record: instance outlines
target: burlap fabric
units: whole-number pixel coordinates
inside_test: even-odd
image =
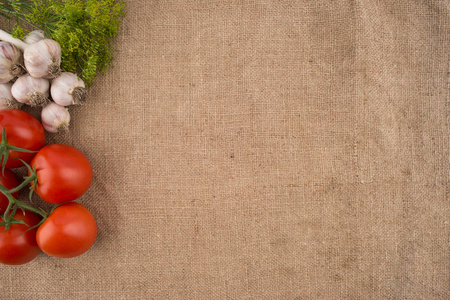
[[[449,208],[449,100],[450,2],[444,0],[270,1],[130,0],[125,3],[128,12],[116,41],[115,63],[91,88],[87,105],[72,108],[73,120],[69,134],[48,135],[48,142],[63,142],[81,149],[92,162],[95,174],[92,187],[79,201],[90,209],[98,220],[99,235],[91,251],[74,259],[57,259],[42,254],[30,264],[14,267],[0,266],[0,299],[450,299]]]

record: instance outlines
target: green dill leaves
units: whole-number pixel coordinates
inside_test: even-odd
[[[55,40],[61,45],[62,59],[61,67],[63,71],[77,73],[88,86],[92,85],[97,72],[105,72],[112,59],[112,40],[118,31],[125,12],[124,2],[113,0],[6,0],[5,4],[0,2],[0,15],[10,20],[13,25],[11,32],[13,36],[22,39],[28,32],[23,28],[28,27],[42,29],[48,37]]]
[[[13,37],[17,38],[21,40],[23,40],[27,33],[28,33],[20,24],[16,24],[13,29],[11,33]]]

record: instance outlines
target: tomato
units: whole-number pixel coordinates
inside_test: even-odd
[[[4,169],[4,176],[2,176],[1,171],[1,167],[0,170],[0,184],[4,186],[4,187],[8,189],[12,189],[18,186],[19,184],[19,180],[15,173],[12,171],[8,169]],[[9,202],[8,198],[0,192],[0,213],[4,213],[6,210],[8,206]],[[16,200],[19,196],[19,191],[17,192],[12,194],[12,195]]]
[[[20,209],[16,211],[14,219],[23,221],[28,225],[13,223],[5,232],[5,226],[0,226],[0,264],[17,265],[24,264],[33,260],[41,251],[36,242],[36,236],[37,228],[24,232],[29,228],[36,225],[40,222],[40,217],[36,214],[30,211],[25,214]],[[1,222],[4,220],[0,217]]]
[[[45,137],[44,128],[38,120],[30,114],[24,111],[17,109],[4,109],[0,111],[0,139],[2,136],[2,129],[4,125],[8,144],[9,145],[34,151],[40,150],[45,144]],[[13,150],[9,150],[9,156],[6,163],[6,168],[13,168],[22,167],[23,165],[21,161],[14,158],[20,158],[29,164],[36,153],[21,152]]]
[[[77,199],[87,191],[92,181],[92,169],[88,160],[83,153],[71,146],[60,144],[52,144],[44,147],[39,151],[31,162],[30,166],[36,170],[37,180],[37,184],[34,191],[44,200],[50,203],[57,204]]]
[[[66,258],[78,256],[89,250],[95,241],[97,233],[97,227],[95,219],[89,210],[82,205],[75,202],[71,202],[60,205],[56,208],[43,223],[39,228],[36,235],[38,245],[43,252],[51,256]]]

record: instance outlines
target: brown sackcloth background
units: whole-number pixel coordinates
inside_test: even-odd
[[[99,237],[91,250],[78,258],[62,260],[41,254],[31,263],[18,267],[0,266],[0,299],[450,299],[449,106],[450,1],[424,0],[290,1],[130,0],[125,2],[128,12],[116,41],[115,63],[91,90],[87,105],[71,108],[73,120],[69,134],[48,135],[48,142],[63,142],[81,149],[91,161],[96,175],[89,192],[78,201],[88,207],[98,219]]]

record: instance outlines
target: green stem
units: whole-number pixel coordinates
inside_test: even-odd
[[[4,169],[6,168],[6,164],[9,156],[9,152],[10,150],[14,151],[30,153],[35,153],[38,151],[34,151],[14,146],[10,145],[7,141],[5,125],[3,125],[2,131],[2,135],[0,145],[0,155],[2,163],[2,174],[4,177]],[[4,31],[0,30],[0,40],[2,39],[1,36]],[[28,165],[23,161],[22,162],[30,169]]]
[[[37,29],[42,30],[44,29],[30,21],[27,17],[27,13],[19,12],[4,6],[0,6],[0,12],[1,12],[5,13],[3,14],[6,18],[11,19],[10,15],[14,16],[29,25]],[[52,28],[54,27],[54,23],[58,20],[57,16],[51,15],[52,17],[49,16],[48,22],[42,21],[42,23],[43,27],[48,28]],[[26,11],[31,12],[32,8],[29,6],[22,5],[23,7]]]
[[[46,217],[47,219],[48,214],[42,210],[37,209],[18,200],[13,197],[9,191],[9,190],[4,187],[4,186],[0,185],[0,192],[2,193],[8,198],[9,202],[7,209],[4,214],[4,220],[9,219],[9,214],[14,204],[18,206],[19,208],[28,210],[40,215],[45,219]],[[12,220],[13,216],[11,216]]]
[[[11,15],[16,17],[19,20],[35,28],[35,29],[42,30],[42,28],[41,28],[35,24],[29,21],[26,14],[19,12],[4,6],[0,6],[0,15],[4,16],[6,18],[11,19]],[[22,8],[24,8],[29,12],[31,11],[31,7],[27,5],[21,4]]]
[[[9,200],[9,199],[8,197],[9,202],[7,208],[4,213],[3,218],[5,221],[8,220],[10,210],[11,210],[14,203],[14,201]]]
[[[7,189],[8,193],[12,194],[19,191],[31,182],[37,179],[37,176],[34,174],[33,174],[29,176],[25,178],[25,179],[20,185],[15,188],[8,190]]]
[[[5,18],[10,19],[11,17],[6,14],[2,12],[0,12],[0,16],[4,17]]]
[[[19,208],[28,210],[40,215],[45,219],[49,216],[48,215],[45,211],[38,209],[35,208],[29,205],[23,203],[17,200],[16,199],[16,204],[17,202]]]
[[[19,191],[32,182],[33,183],[30,189],[29,198],[31,203],[31,197],[38,180],[36,172],[33,168],[23,160],[19,159],[24,165],[28,170],[30,175],[26,177],[24,181],[16,187],[12,189],[8,190],[7,188],[0,184],[0,192],[6,196],[9,201],[7,209],[4,213],[3,218],[5,225],[6,230],[9,228],[13,221],[16,210],[19,208],[24,211],[24,210],[28,210],[40,215],[44,218],[39,224],[40,224],[48,217],[48,213],[42,210],[21,202],[13,197],[12,194]],[[25,150],[25,152],[36,152],[23,149],[8,145],[6,140],[6,136],[5,127],[3,127],[2,134],[2,140],[0,143],[0,149],[4,148],[1,157],[3,161],[3,172],[4,170],[5,164],[8,157],[8,152],[10,149],[19,150]],[[29,230],[35,227],[36,226],[29,228]],[[12,208],[14,210],[10,213]]]

